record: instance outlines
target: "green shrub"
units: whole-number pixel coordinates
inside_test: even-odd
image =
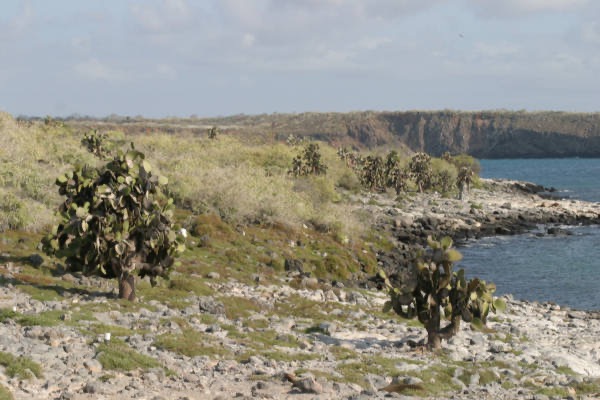
[[[37,363],[28,358],[22,356],[16,357],[10,353],[0,352],[0,365],[4,366],[6,375],[12,378],[17,377],[21,379],[42,378],[42,367]]]
[[[157,360],[151,357],[139,353],[120,340],[114,339],[109,342],[100,344],[97,349],[97,358],[105,370],[111,370],[130,371],[138,369],[147,370],[152,368],[156,368],[161,366]]]
[[[10,192],[6,192],[0,188],[0,232],[8,230],[15,230],[24,228],[29,223],[29,218],[26,207],[23,202]]]
[[[431,159],[432,179],[432,185],[431,189],[435,190],[443,194],[447,194],[451,192],[456,188],[457,174],[457,170],[454,165],[442,159],[433,158]]]

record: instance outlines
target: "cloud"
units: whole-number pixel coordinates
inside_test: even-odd
[[[22,7],[19,14],[17,15],[11,20],[9,25],[12,31],[19,33],[24,31],[28,29],[32,24],[34,20],[34,11],[30,1],[22,1]]]
[[[511,43],[504,42],[496,43],[489,43],[477,42],[475,45],[475,51],[480,55],[486,58],[505,58],[517,54],[519,50],[518,46]]]
[[[178,76],[176,69],[171,65],[162,63],[156,66],[156,73],[157,73],[159,77],[161,77],[165,78],[169,80],[175,80]]]
[[[34,25],[35,19],[35,12],[30,0],[25,0],[20,2],[20,6],[16,14],[10,18],[5,22],[0,19],[0,38],[4,36],[11,38],[15,38],[23,35],[30,31]]]
[[[101,62],[95,58],[91,58],[74,66],[74,71],[80,76],[86,79],[93,80],[100,80],[112,83],[124,81],[126,74],[108,65]]]
[[[147,1],[135,3],[130,6],[130,11],[135,23],[143,29],[149,32],[156,33],[161,33],[177,31],[189,26],[193,18],[193,13],[186,0],[161,0],[159,3]]]
[[[600,24],[596,21],[591,21],[582,25],[580,29],[582,41],[595,45],[600,44]]]
[[[555,12],[568,12],[581,10],[590,3],[590,0],[468,0],[468,3],[481,15],[487,17],[520,17],[538,13]]]

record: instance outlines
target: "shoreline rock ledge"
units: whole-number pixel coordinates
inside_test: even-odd
[[[414,249],[425,245],[428,236],[436,237],[451,236],[457,245],[467,240],[496,235],[514,235],[544,228],[538,235],[570,235],[569,226],[590,225],[600,224],[600,203],[569,199],[562,199],[547,196],[549,189],[531,183],[511,180],[481,179],[484,189],[472,189],[465,199],[445,198],[436,193],[412,193],[398,200],[385,195],[371,194],[369,198],[363,198],[361,207],[374,216],[377,229],[393,240],[395,247],[393,251],[379,254],[379,260],[387,274],[393,274],[398,265],[404,264],[411,256]]]

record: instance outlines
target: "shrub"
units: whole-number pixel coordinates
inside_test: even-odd
[[[437,159],[435,158],[431,160],[432,177],[431,180],[431,188],[441,193],[446,194],[451,192],[456,188],[457,172],[456,167],[443,159]]]
[[[0,190],[0,232],[8,230],[21,229],[27,225],[28,221],[28,214],[25,206],[22,201],[11,193],[6,193],[2,190]]]

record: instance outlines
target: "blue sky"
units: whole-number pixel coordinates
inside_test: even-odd
[[[203,116],[314,111],[484,109],[600,111],[600,3],[596,0],[113,0],[93,1],[71,0],[2,0],[0,9],[0,109],[15,115],[84,115]]]

